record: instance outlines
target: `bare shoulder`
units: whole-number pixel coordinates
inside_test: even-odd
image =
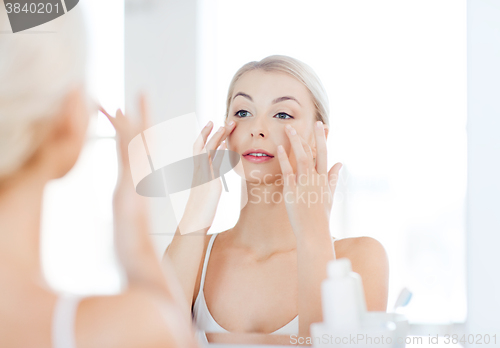
[[[382,257],[387,255],[384,247],[379,241],[372,237],[363,236],[361,237],[354,237],[338,239],[334,243],[336,255],[337,258],[343,257],[352,258],[356,260],[359,258],[365,258],[368,256]]]
[[[362,279],[367,305],[369,311],[386,311],[388,292],[389,270],[388,256],[384,247],[379,241],[374,238],[366,236],[361,237],[346,238],[335,241],[335,249],[336,259],[343,258],[348,258],[351,262],[352,266],[352,270],[360,275]]]
[[[194,338],[191,328],[178,318],[183,316],[182,312],[176,304],[164,299],[153,293],[148,291],[133,289],[118,295],[110,296],[97,296],[84,299],[79,306],[76,321],[76,338],[79,347],[119,347],[123,348],[132,347],[154,348],[159,347],[196,347]]]

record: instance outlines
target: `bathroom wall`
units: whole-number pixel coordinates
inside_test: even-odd
[[[495,0],[469,0],[467,6],[467,30],[468,44],[467,48],[468,90],[468,121],[467,125],[468,137],[467,251],[468,263],[468,305],[467,332],[474,335],[499,334],[500,322],[500,301],[498,296],[500,289],[500,273],[498,269],[500,262],[500,254],[498,250],[500,243],[500,39],[500,2]]]
[[[196,111],[196,0],[173,1],[169,0],[130,0],[125,2],[125,102],[127,111],[138,114],[137,96],[140,91],[145,91],[149,97],[152,120],[152,124],[156,124],[174,117]],[[169,199],[163,198],[150,198],[150,205],[152,216],[152,236],[160,256],[173,237],[177,224]]]

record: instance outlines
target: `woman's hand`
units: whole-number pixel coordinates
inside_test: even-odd
[[[123,114],[121,110],[117,110],[116,117],[112,117],[100,106],[100,111],[104,113],[112,124],[116,131],[119,171],[119,175],[113,198],[115,244],[118,256],[126,272],[129,285],[158,290],[162,293],[166,292],[170,298],[180,304],[185,302],[181,287],[173,272],[169,270],[170,265],[163,271],[157,256],[150,237],[148,202],[147,198],[140,195],[136,192],[132,177],[128,153],[128,145],[132,139],[150,126],[149,117],[145,97],[141,95],[140,102],[140,119],[135,122]]]
[[[134,267],[130,262],[132,255],[136,255],[144,252],[149,249],[144,243],[148,244],[149,236],[148,207],[146,198],[137,194],[132,178],[128,152],[128,146],[131,140],[149,126],[149,120],[144,95],[140,100],[140,119],[136,122],[125,116],[120,109],[116,111],[116,117],[112,117],[104,108],[100,107],[100,111],[105,114],[116,130],[116,135],[118,159],[118,178],[113,197],[114,228],[115,232],[115,241],[119,258],[126,269],[130,269]]]
[[[218,150],[226,150],[226,145],[225,140],[231,132],[235,129],[236,123],[233,121],[220,127],[207,143],[207,139],[211,132],[214,124],[210,121],[202,130],[199,136],[193,146],[193,153],[194,167],[191,191],[185,211],[179,225],[179,231],[182,235],[201,230],[208,231],[213,222],[222,191],[222,185],[219,170],[222,162],[223,152]]]
[[[293,230],[296,235],[319,226],[328,228],[334,193],[342,163],[336,163],[327,173],[327,155],[326,138],[322,121],[317,121],[315,126],[316,154],[316,164],[314,162],[312,149],[300,136],[292,126],[286,125],[286,133],[291,143],[292,149],[296,159],[297,172],[295,174],[282,145],[278,146],[278,158],[282,170],[284,182],[283,194],[287,211]]]
[[[285,204],[291,225],[297,239],[298,287],[298,314],[300,318],[299,327],[299,336],[305,338],[310,336],[309,330],[311,323],[322,321],[321,290],[321,285],[327,274],[327,263],[335,258],[333,243],[329,230],[329,224],[330,214],[333,203],[333,198],[341,163],[336,163],[327,173],[327,153],[325,132],[322,121],[318,121],[314,127],[316,147],[316,163],[314,163],[313,152],[311,148],[297,133],[290,125],[286,126],[286,133],[291,143],[292,150],[295,157],[297,170],[295,174],[282,145],[278,146],[278,157],[283,174],[284,184],[283,191]]]

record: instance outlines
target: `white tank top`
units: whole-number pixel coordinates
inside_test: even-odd
[[[218,233],[214,233],[211,237],[208,245],[204,261],[199,291],[193,307],[193,317],[197,330],[198,338],[204,342],[206,342],[205,332],[229,333],[229,331],[221,327],[213,318],[208,308],[206,303],[203,289],[205,280],[207,266],[211,250],[215,239]],[[282,327],[269,334],[287,335],[298,334],[299,328],[298,315],[292,319],[292,320]]]
[[[75,321],[77,309],[82,297],[74,295],[65,294],[61,294],[58,299],[53,313],[52,328],[52,348],[76,348],[75,331]]]

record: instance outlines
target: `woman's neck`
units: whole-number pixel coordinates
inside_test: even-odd
[[[265,184],[257,185],[247,182],[246,187],[248,197],[248,201],[241,211],[240,216],[232,231],[234,242],[242,246],[249,248],[259,255],[268,255],[280,252],[284,252],[292,250],[296,248],[296,239],[291,226],[288,216],[283,196],[283,186],[279,186],[274,184]],[[242,184],[242,191],[246,186]]]
[[[2,183],[0,187],[0,265],[18,271],[19,275],[38,278],[41,277],[40,254],[40,221],[42,201],[44,188],[46,181],[39,175],[34,175],[34,173],[22,173]]]

